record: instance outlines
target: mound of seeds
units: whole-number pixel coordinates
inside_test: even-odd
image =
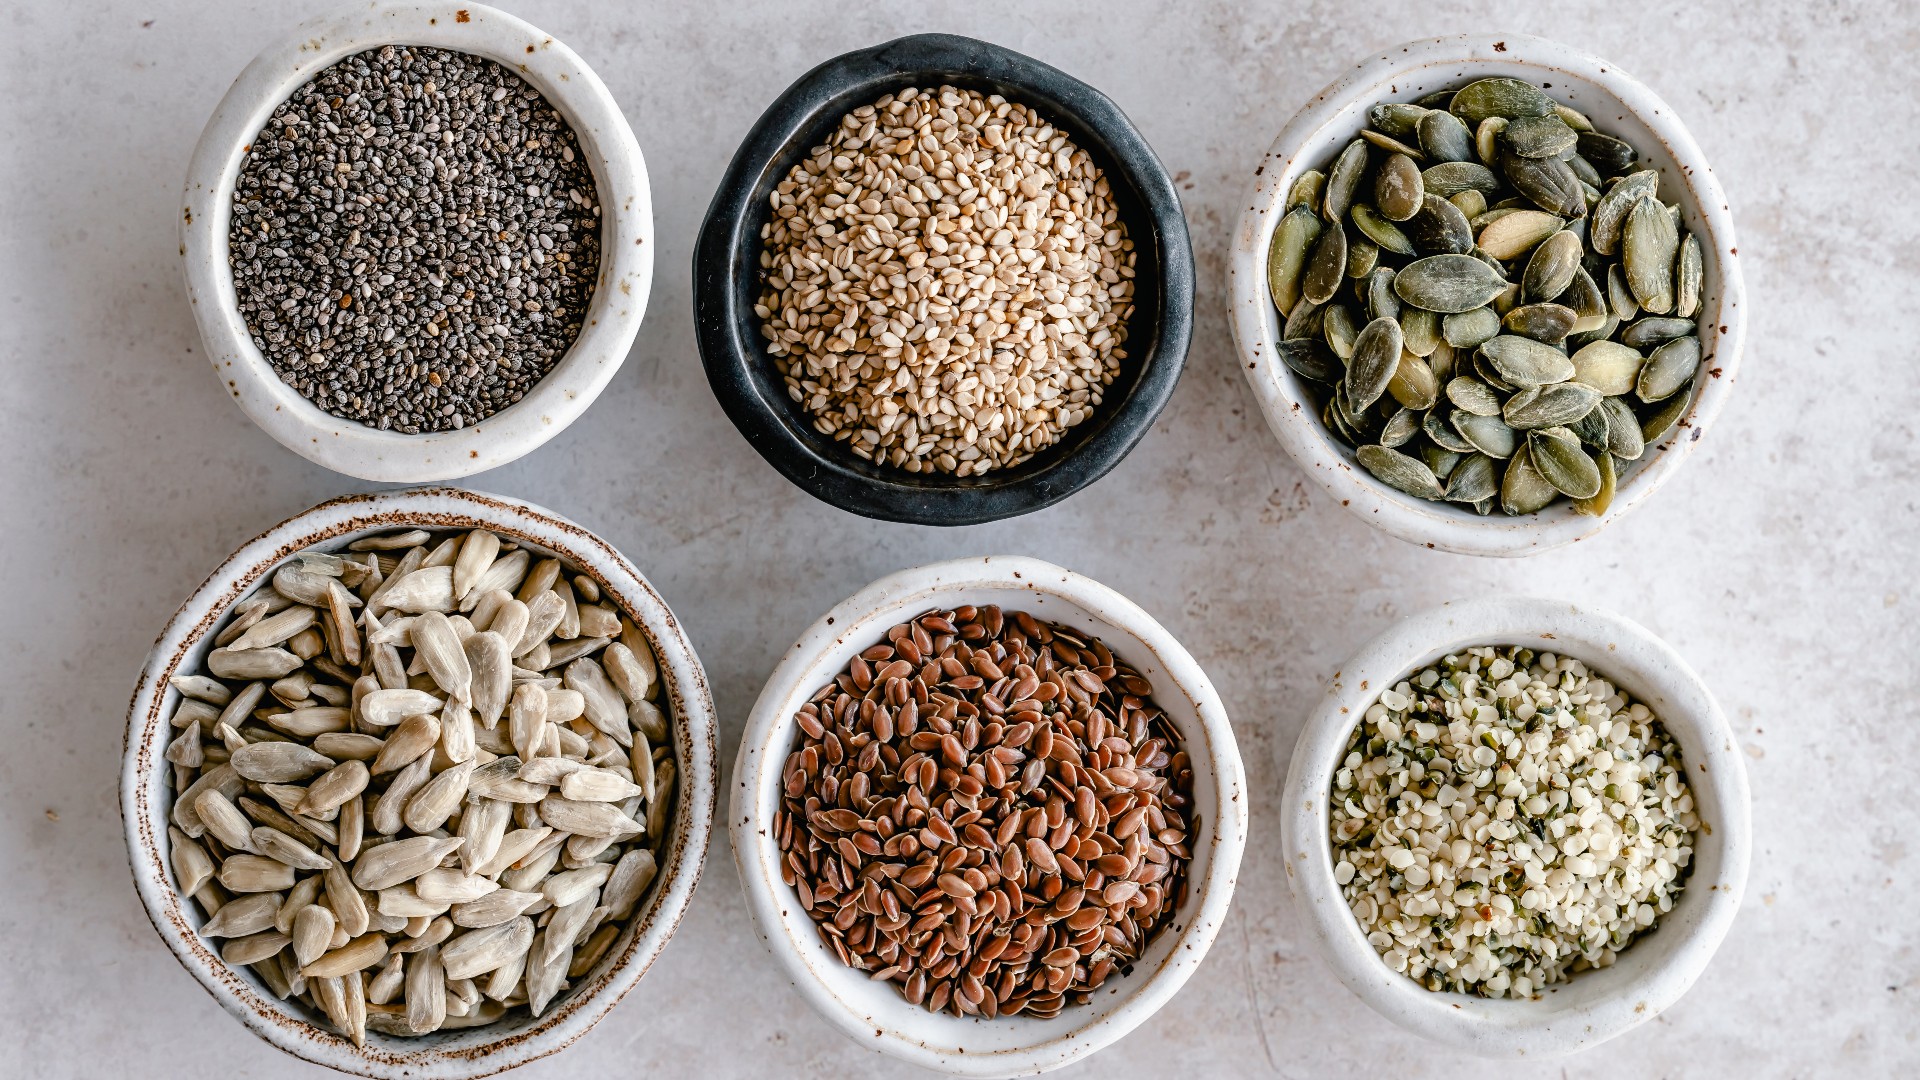
[[[1508,647],[1479,647],[1446,658],[1382,693],[1357,727],[1331,786],[1330,827],[1338,880],[1360,926],[1389,966],[1432,990],[1524,999],[1583,970],[1605,967],[1672,907],[1689,873],[1695,832],[1700,828],[1678,748],[1652,713],[1574,659]]]
[[[1658,173],[1634,168],[1637,151],[1525,81],[1493,77],[1407,103],[1373,106],[1369,128],[1343,150],[1326,173],[1308,172],[1293,187],[1269,249],[1270,294],[1286,321],[1279,357],[1321,393],[1321,417],[1376,478],[1409,495],[1520,515],[1537,512],[1565,495],[1581,514],[1605,513],[1622,469],[1673,428],[1686,411],[1703,354],[1697,328],[1704,270],[1700,245],[1682,226],[1678,206],[1660,202]]]
[[[958,1015],[1052,1017],[1137,959],[1182,900],[1189,857],[1191,766],[1170,722],[1152,702],[1149,682],[1087,635],[997,607],[968,607],[922,614],[858,656],[796,714],[801,737],[785,762],[783,800],[775,821],[784,877],[842,962],[895,985],[910,1003]]]
[[[609,953],[653,880],[668,829],[675,771],[654,656],[643,635],[605,600],[593,579],[486,531],[441,535],[407,529],[355,541],[344,554],[297,553],[233,611],[200,673],[173,676],[180,698],[165,759],[172,764],[171,855],[177,886],[207,913],[201,934],[223,940],[222,958],[251,968],[276,996],[305,1002],[358,1045],[368,1029],[403,1036],[489,1024],[521,1005],[536,1016]]]
[[[1126,359],[1127,320],[1133,308],[1135,255],[1105,177],[1081,148],[1027,107],[1000,97],[943,87],[936,91],[910,88],[856,110],[773,191],[771,221],[762,228],[764,285],[756,313],[791,398],[813,416],[816,430],[844,441],[858,457],[908,470],[973,475],[1021,463],[1091,416]]]
[[[532,85],[489,59],[425,47],[389,46],[348,57],[320,72],[276,109],[245,157],[233,197],[229,261],[247,331],[284,382],[333,416],[410,434],[458,429],[512,405],[550,371],[578,335],[598,274],[600,210],[596,187],[570,127]]]

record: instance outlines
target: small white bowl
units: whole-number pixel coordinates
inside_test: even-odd
[[[1501,597],[1455,602],[1403,620],[1367,644],[1337,671],[1322,703],[1307,721],[1294,750],[1281,808],[1285,869],[1300,913],[1321,954],[1345,984],[1381,1015],[1420,1035],[1489,1058],[1564,1055],[1601,1043],[1651,1019],[1679,999],[1702,973],[1737,914],[1749,870],[1752,831],[1748,780],[1733,730],[1706,685],[1673,649],[1638,624],[1603,611],[1553,600]],[[1329,785],[1353,730],[1380,692],[1450,652],[1479,645],[1515,645],[1577,658],[1654,711],[1678,745],[1703,827],[1696,838],[1691,876],[1672,910],[1660,918],[1654,931],[1631,944],[1611,967],[1580,973],[1531,1000],[1492,999],[1432,990],[1389,968],[1367,940],[1334,879],[1327,804]]]
[[[1225,709],[1200,666],[1170,634],[1137,605],[1095,581],[1042,561],[1020,557],[976,557],[930,565],[885,576],[838,605],[807,630],[770,677],[749,718],[734,769],[730,824],[736,862],[755,928],[781,964],[790,983],[817,1012],[851,1039],[908,1062],[960,1076],[999,1077],[1038,1073],[1070,1064],[1124,1037],[1170,999],[1198,966],[1225,918],[1243,852],[1248,822],[1244,772]],[[795,711],[859,652],[884,639],[886,630],[927,610],[992,604],[1092,632],[1154,684],[1154,699],[1181,734],[1194,766],[1193,807],[1198,820],[1185,901],[1129,974],[1112,976],[1086,1005],[1066,1008],[1052,1021],[1016,1016],[990,1020],[935,1014],[906,1002],[895,988],[848,967],[827,947],[779,871],[781,855],[770,825],[779,806],[781,770],[796,738]]]
[[[1728,201],[1695,142],[1672,108],[1645,86],[1608,61],[1551,40],[1512,34],[1465,34],[1410,42],[1371,55],[1316,96],[1289,121],[1256,171],[1252,193],[1235,233],[1229,268],[1231,324],[1244,372],[1275,436],[1300,466],[1348,509],[1390,534],[1416,544],[1465,554],[1514,556],[1534,554],[1589,537],[1645,499],[1680,468],[1724,404],[1737,372],[1746,326],[1745,295]],[[1610,510],[1602,517],[1581,516],[1565,500],[1527,517],[1479,516],[1468,506],[1424,501],[1389,488],[1366,471],[1323,423],[1305,382],[1274,356],[1282,327],[1267,286],[1266,262],[1270,241],[1293,183],[1308,169],[1322,169],[1366,125],[1368,108],[1382,101],[1411,101],[1426,93],[1493,76],[1512,76],[1542,85],[1551,97],[1586,114],[1600,131],[1630,141],[1641,154],[1641,165],[1661,172],[1661,197],[1680,205],[1685,225],[1701,242],[1704,270],[1700,325],[1704,357],[1692,407],[1675,427],[1622,472]]]
[[[643,576],[615,549],[577,524],[528,502],[454,488],[427,488],[338,498],[292,517],[245,544],[210,575],[177,611],[155,643],[131,701],[121,778],[121,809],[135,885],[152,924],[180,962],[225,1009],[263,1039],[297,1057],[342,1071],[385,1080],[468,1080],[520,1065],[563,1049],[590,1029],[636,984],[663,950],[687,908],[706,856],[717,789],[716,718],[703,668],[675,616]],[[536,1020],[521,1010],[492,1025],[400,1039],[369,1031],[363,1048],[317,1024],[302,1006],[277,999],[255,975],[229,967],[197,930],[206,919],[175,890],[169,857],[170,770],[162,756],[171,734],[169,720],[181,697],[168,681],[175,672],[201,670],[213,635],[235,602],[252,593],[289,555],[305,549],[338,550],[361,536],[407,526],[440,529],[486,528],[582,568],[653,643],[669,709],[678,779],[671,831],[654,884],[628,927],[597,966]]]
[[[620,368],[638,332],[650,291],[654,241],[649,184],[643,156],[619,107],[597,75],[568,46],[516,17],[478,3],[377,1],[312,19],[250,62],[216,108],[195,149],[183,195],[181,242],[189,295],[210,360],[222,384],[256,423],[282,445],[327,468],[370,481],[421,483],[458,478],[515,461],[560,432],[587,408]],[[389,44],[428,46],[492,58],[533,85],[573,128],[596,183],[602,210],[600,269],[581,331],[564,357],[516,403],[459,431],[414,435],[385,431],[330,415],[284,383],[256,346],[241,317],[228,260],[232,194],[249,147],[276,108],[315,74],[345,57]]]

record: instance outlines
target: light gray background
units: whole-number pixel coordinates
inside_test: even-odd
[[[712,680],[729,765],[744,716],[777,656],[819,612],[886,571],[959,554],[1019,552],[1054,560],[1111,584],[1155,614],[1201,659],[1232,713],[1256,802],[1246,864],[1225,933],[1185,991],[1139,1031],[1070,1075],[1911,1076],[1920,1063],[1920,855],[1912,810],[1920,685],[1919,369],[1911,331],[1920,280],[1915,192],[1920,8],[1908,3],[1303,3],[886,5],[847,2],[638,4],[512,0],[507,6],[582,52],[622,103],[650,166],[660,242],[652,302],[635,351],[596,406],[542,450],[469,484],[541,502],[599,532],[641,566],[688,627]],[[1644,507],[1578,547],[1515,563],[1441,555],[1386,538],[1334,505],[1277,450],[1236,368],[1222,307],[1224,251],[1253,167],[1294,108],[1368,50],[1417,36],[1483,28],[1540,33],[1589,47],[1639,76],[1683,114],[1733,200],[1753,319],[1740,389],[1690,465]],[[178,968],[147,923],[128,880],[115,791],[126,701],[150,641],[182,598],[239,543],[294,512],[363,484],[304,462],[253,427],[209,374],[183,293],[175,229],[179,183],[201,124],[244,63],[316,6],[207,0],[97,5],[8,0],[0,75],[0,461],[0,944],[0,1073],[57,1076],[322,1075],[248,1035]],[[736,142],[775,94],[812,65],[847,49],[930,28],[980,35],[1054,63],[1112,94],[1180,179],[1198,259],[1198,321],[1187,374],[1155,430],[1113,475],[1065,504],[1024,519],[953,531],[871,523],[819,504],[784,482],[740,440],[710,396],[692,341],[688,262],[699,219]],[[1396,616],[1490,590],[1547,594],[1616,608],[1673,642],[1714,686],[1747,751],[1758,840],[1746,906],[1717,960],[1676,1008],[1613,1044],[1551,1066],[1485,1066],[1414,1039],[1368,1011],[1310,954],[1278,869],[1276,802],[1300,720],[1337,663]],[[515,1075],[889,1076],[912,1072],[830,1031],[780,980],[749,927],[722,835],[686,922],[643,984],[575,1048]]]

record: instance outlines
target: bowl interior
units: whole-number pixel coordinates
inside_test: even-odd
[[[719,396],[735,421],[775,467],[842,507],[872,516],[960,524],[1038,509],[1103,475],[1138,440],[1166,400],[1185,358],[1191,319],[1192,259],[1176,193],[1161,164],[1117,107],[1100,92],[1043,63],[984,42],[945,35],[920,35],[839,57],[810,71],[778,98],[742,145],[709,213],[697,257],[700,332],[709,367],[724,366],[730,391]],[[770,219],[769,194],[853,110],[908,87],[935,88],[949,85],[1029,105],[1086,151],[1108,178],[1136,257],[1134,308],[1128,320],[1127,358],[1092,416],[1023,464],[975,476],[909,472],[858,458],[842,442],[815,430],[811,415],[792,399],[766,347],[754,308],[763,286],[761,227]],[[1012,488],[1032,489],[1020,500],[988,498]]]
[[[1698,439],[1700,428],[1691,423],[1706,385],[1721,377],[1716,355],[1730,318],[1723,259],[1732,244],[1715,233],[1715,220],[1702,210],[1712,182],[1701,162],[1670,143],[1647,117],[1628,104],[1607,77],[1632,81],[1603,63],[1592,73],[1573,63],[1466,55],[1473,43],[1463,43],[1458,50],[1389,70],[1349,89],[1347,102],[1307,132],[1288,158],[1268,160],[1268,170],[1279,169],[1278,178],[1263,186],[1268,210],[1255,237],[1260,255],[1259,292],[1266,299],[1264,259],[1286,195],[1300,175],[1313,168],[1323,171],[1366,124],[1368,111],[1376,102],[1410,102],[1430,92],[1458,88],[1481,77],[1510,76],[1539,84],[1550,97],[1587,115],[1598,131],[1626,140],[1640,153],[1635,168],[1654,169],[1660,174],[1659,198],[1680,207],[1685,229],[1699,238],[1704,266],[1702,296],[1698,317],[1703,357],[1687,416],[1620,473],[1610,517],[1630,508],[1679,457],[1665,452],[1680,439]],[[1353,452],[1319,420],[1320,391],[1281,363],[1268,361],[1260,376],[1277,382],[1282,398],[1299,406],[1289,425],[1316,449],[1315,457],[1334,463],[1373,490],[1400,515],[1484,530],[1530,533],[1542,530],[1587,532],[1602,520],[1578,516],[1565,499],[1530,517],[1508,518],[1498,512],[1483,518],[1463,504],[1428,502],[1387,487],[1358,465]],[[1285,322],[1269,300],[1260,306],[1262,353],[1270,358]],[[1672,131],[1679,122],[1662,106],[1655,114],[1662,128]],[[1515,37],[1511,56],[1518,57],[1533,47]]]
[[[233,583],[198,622],[165,669],[151,673],[155,692],[139,733],[143,761],[150,763],[138,777],[152,818],[144,829],[163,867],[159,890],[176,952],[190,950],[202,971],[211,971],[253,1014],[237,1014],[251,1027],[279,1043],[270,1031],[297,1032],[304,1041],[333,1043],[341,1053],[357,1053],[369,1062],[421,1070],[412,1075],[469,1075],[445,1063],[477,1058],[566,1023],[587,999],[602,995],[618,969],[628,966],[645,939],[662,939],[679,917],[677,908],[663,919],[662,901],[704,857],[704,829],[690,828],[697,816],[704,825],[702,785],[709,782],[700,765],[711,756],[699,751],[684,703],[690,695],[705,695],[705,686],[688,686],[660,645],[660,627],[627,601],[618,586],[574,552],[549,547],[498,520],[450,519],[446,514],[389,515],[374,523],[328,532],[312,541],[282,548],[284,555],[259,561]],[[295,1000],[279,1000],[252,970],[226,965],[197,930],[207,921],[199,906],[176,893],[166,821],[174,799],[162,754],[172,733],[167,721],[183,699],[166,681],[177,672],[201,672],[217,631],[223,627],[233,606],[259,589],[282,563],[298,551],[343,552],[349,543],[367,535],[415,526],[432,530],[486,528],[539,556],[556,556],[602,585],[604,598],[618,607],[654,644],[663,685],[661,701],[672,729],[676,778],[669,838],[658,855],[660,868],[627,927],[592,970],[559,995],[539,1019],[518,1008],[493,1024],[402,1039],[368,1029],[364,1052],[330,1031],[323,1015]]]
[[[1144,1004],[1137,1000],[1148,984],[1177,964],[1194,965],[1216,927],[1202,926],[1202,906],[1210,891],[1229,889],[1237,851],[1228,859],[1222,850],[1221,807],[1240,797],[1235,783],[1222,777],[1213,763],[1220,752],[1201,723],[1201,704],[1174,678],[1159,655],[1131,631],[1064,597],[1011,584],[1002,587],[972,586],[947,592],[910,591],[847,625],[831,645],[812,659],[807,672],[781,702],[753,780],[754,819],[771,822],[779,806],[779,774],[799,732],[792,713],[863,649],[884,638],[886,629],[932,608],[991,604],[1076,628],[1099,638],[1154,685],[1154,697],[1178,732],[1194,763],[1192,855],[1182,902],[1138,962],[1110,978],[1085,1005],[1068,1007],[1050,1021],[1019,1015],[988,1020],[933,1013],[907,1003],[891,983],[877,983],[843,964],[822,939],[792,889],[779,878],[780,847],[767,829],[757,833],[743,858],[752,862],[748,871],[773,890],[778,926],[761,929],[796,981],[811,980],[832,1004],[820,1011],[848,1034],[871,1045],[875,1039],[948,1057],[945,1066],[981,1076],[1034,1070],[1011,1061],[996,1065],[995,1056],[1024,1054],[1053,1043],[1063,1046],[1055,1065],[1119,1037],[1132,1023],[1099,1037],[1095,1029]],[[1237,764],[1237,749],[1224,748]]]
[[[1464,1028],[1485,1038],[1526,1040],[1544,1029],[1578,1044],[1598,1042],[1654,1015],[1691,982],[1690,974],[1674,988],[1668,972],[1689,962],[1704,966],[1737,906],[1745,875],[1747,814],[1743,775],[1719,708],[1695,675],[1674,668],[1665,653],[1631,645],[1620,628],[1575,617],[1556,618],[1549,627],[1524,615],[1504,626],[1459,628],[1431,636],[1431,646],[1397,649],[1343,670],[1333,691],[1342,719],[1312,759],[1294,762],[1304,770],[1302,798],[1314,800],[1312,834],[1294,837],[1293,850],[1309,856],[1296,870],[1310,879],[1295,885],[1328,905],[1321,913],[1342,978],[1356,991],[1434,1037],[1454,1042]],[[1462,993],[1432,991],[1389,969],[1366,939],[1333,878],[1327,812],[1331,777],[1364,710],[1384,690],[1447,654],[1472,646],[1512,644],[1576,658],[1652,710],[1678,744],[1700,820],[1686,888],[1651,931],[1634,940],[1611,967],[1582,972],[1528,1000],[1490,999]]]

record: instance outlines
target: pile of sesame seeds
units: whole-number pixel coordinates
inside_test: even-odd
[[[407,435],[461,429],[517,402],[559,361],[579,333],[599,268],[600,199],[572,129],[535,88],[494,61],[435,48],[389,46],[349,56],[318,73],[277,108],[248,151],[234,193],[229,257],[239,308],[252,339],[285,383],[331,415]]]

